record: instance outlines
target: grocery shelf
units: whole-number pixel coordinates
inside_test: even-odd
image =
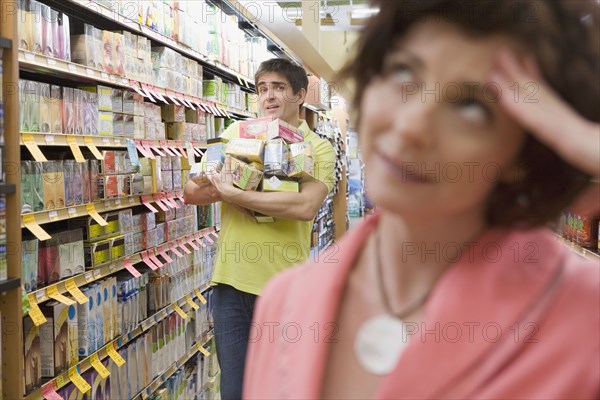
[[[22,70],[38,73],[43,73],[63,78],[67,77],[73,79],[85,82],[96,82],[130,89],[130,85],[128,79],[93,68],[82,65],[32,52],[19,49],[18,53],[19,67]]]
[[[21,70],[47,74],[63,78],[68,78],[84,82],[92,82],[114,86],[136,91],[145,97],[157,102],[182,104],[188,107],[197,108],[217,116],[228,117],[234,115],[251,118],[257,116],[252,113],[222,104],[207,101],[203,99],[169,90],[146,83],[133,80],[79,64],[19,49],[18,57]]]
[[[170,366],[161,374],[156,378],[145,388],[136,395],[132,400],[145,400],[148,398],[157,390],[178,370],[187,362],[199,352],[198,346],[205,346],[212,340],[213,336],[212,330],[203,336],[205,336],[190,348],[186,354]]]
[[[582,256],[596,262],[600,262],[600,250],[596,249],[585,248],[580,246],[575,243],[565,239],[561,235],[556,234],[556,238],[563,243],[573,251]]]
[[[158,43],[171,48],[193,59],[202,63],[211,72],[226,78],[234,82],[238,82],[242,87],[253,91],[254,87],[253,79],[243,76],[239,73],[215,60],[211,60],[209,57],[194,50],[185,47],[174,40],[167,37],[127,17],[122,15],[114,10],[90,0],[69,0],[68,3],[82,7],[86,10],[103,17],[110,21],[125,27],[137,34],[141,34]],[[135,16],[137,19],[137,10]]]
[[[0,37],[0,49],[10,49],[12,46],[12,40],[4,37]]]
[[[99,280],[123,270],[126,269],[124,262],[128,258],[132,266],[133,265],[143,262],[142,253],[148,252],[156,256],[160,255],[157,249],[159,247],[169,250],[169,242],[177,245],[177,241],[184,240],[193,234],[188,234],[170,241],[161,244],[154,248],[129,255],[108,265],[87,271],[84,273],[68,277],[62,280],[31,292],[26,295],[34,297],[37,304],[42,303],[51,299],[48,295],[48,290],[52,287],[56,287],[59,294],[69,294],[66,286],[67,281],[74,280],[75,286],[80,287]],[[212,228],[205,228],[199,232],[209,232]]]
[[[97,212],[100,213],[114,211],[143,204],[140,196],[134,196],[130,197],[126,197],[106,200],[80,205],[51,210],[47,210],[30,213],[22,214],[21,219],[21,229],[26,227],[24,220],[27,216],[33,216],[37,224],[40,225],[89,215],[87,208],[88,205],[92,204]]]
[[[331,111],[328,107],[321,103],[317,104],[311,104],[305,103],[304,102],[303,107],[317,113],[321,111]]]
[[[10,194],[15,193],[16,189],[16,186],[13,184],[0,183],[0,194]]]
[[[187,302],[186,297],[195,297],[195,291],[191,291],[180,299],[165,307],[140,323],[133,331],[125,335],[120,336],[112,340],[94,353],[80,361],[77,365],[79,372],[82,373],[92,368],[91,359],[97,357],[102,361],[109,357],[107,350],[109,346],[113,346],[117,350],[121,348],[138,337],[150,328],[174,312],[174,305],[177,304],[185,312],[191,308]],[[46,386],[52,386],[55,391],[67,385],[70,381],[67,370],[42,385],[42,387],[34,391],[25,397],[26,400],[40,400],[44,399],[43,390]],[[210,285],[204,284],[198,290],[202,293],[209,289]]]
[[[116,136],[100,136],[78,135],[70,135],[75,137],[77,145],[81,147],[87,146],[86,140],[90,140],[93,145],[97,147],[126,148],[126,140],[131,138]],[[21,134],[30,134],[33,138],[35,143],[39,146],[69,146],[67,139],[67,135],[60,133],[21,132]],[[23,147],[24,143],[21,138],[20,143]]]
[[[20,279],[18,278],[8,278],[8,279],[0,281],[0,293],[4,293],[8,291],[18,287],[20,284]]]

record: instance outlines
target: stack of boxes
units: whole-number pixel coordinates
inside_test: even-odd
[[[167,47],[153,47],[151,55],[153,74],[152,82],[157,86],[181,93],[191,95],[195,97],[202,97],[202,80],[203,68],[199,63],[183,56],[179,53]]]
[[[47,56],[62,59],[67,61],[71,61],[70,23],[68,15],[57,11],[44,4],[38,2],[34,0],[18,0],[17,4],[19,16],[18,33],[19,41],[18,45],[20,49],[33,52]]]

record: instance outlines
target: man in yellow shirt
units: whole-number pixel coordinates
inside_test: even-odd
[[[242,191],[233,185],[228,157],[220,174],[209,175],[209,182],[200,186],[190,181],[186,183],[184,195],[186,203],[200,205],[222,201],[221,216],[221,230],[213,278],[214,287],[212,297],[215,336],[217,355],[221,370],[221,398],[226,399],[241,399],[245,357],[251,326],[255,300],[266,284],[275,274],[308,259],[310,252],[310,236],[314,219],[323,202],[334,183],[333,173],[335,160],[334,150],[329,142],[318,137],[298,115],[307,93],[308,80],[304,69],[284,59],[272,59],[262,63],[255,75],[260,116],[274,116],[302,130],[306,141],[313,145],[315,161],[315,178],[300,182],[300,193]],[[276,221],[272,223],[257,223],[248,209],[273,217]],[[239,137],[239,121],[226,129],[221,137],[230,139]],[[256,327],[252,340],[268,340],[266,334],[270,327]]]

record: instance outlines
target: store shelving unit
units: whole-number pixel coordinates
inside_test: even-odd
[[[597,263],[600,263],[600,250],[598,249],[585,248],[580,246],[573,242],[565,239],[557,234],[556,238],[563,243],[573,251],[581,256],[589,259]]]

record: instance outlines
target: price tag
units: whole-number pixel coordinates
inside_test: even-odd
[[[199,250],[199,248],[192,240],[190,236],[186,236],[185,239],[186,239],[186,243],[191,246],[194,250]]]
[[[86,68],[86,74],[89,76],[95,77],[95,71],[89,68]]]
[[[183,196],[183,192],[179,190],[176,190],[175,193],[176,197],[183,203],[181,204],[186,204],[184,199]]]
[[[177,242],[178,246],[187,254],[191,254],[191,252],[184,244],[182,240],[183,239],[178,239]]]
[[[146,85],[142,84],[141,83],[142,91],[147,98],[154,103],[156,103],[156,101],[152,95],[151,94]]]
[[[161,246],[159,246],[158,249],[159,253],[168,264],[169,262],[169,264],[173,262],[173,260],[167,253],[165,249]]]
[[[170,204],[175,208],[181,208],[180,206],[175,200],[173,196],[173,193],[167,193],[165,196]]]
[[[43,397],[47,400],[64,400],[63,397],[58,394],[55,390],[55,388],[53,382],[50,383],[42,387],[42,393]]]
[[[52,237],[35,221],[35,216],[31,214],[26,215],[22,216],[22,220],[25,227],[33,233],[40,241],[44,241],[49,239]]]
[[[67,378],[67,376],[63,373],[62,373],[54,379],[54,381],[56,385],[56,387],[60,388],[64,386],[68,383]]]
[[[125,364],[125,361],[121,356],[116,350],[114,346],[115,346],[115,342],[112,342],[114,343],[108,345],[106,348],[109,357],[116,363],[118,367],[120,367]]]
[[[75,207],[70,207],[69,206],[68,211],[69,216],[71,216],[75,215],[77,211]]]
[[[150,259],[147,251],[145,251],[141,253],[141,255],[142,261],[150,268],[153,270],[157,270],[158,268],[158,266],[153,263]]]
[[[200,237],[197,231],[193,234],[195,241],[199,244],[204,248],[206,248],[207,247],[203,240]]]
[[[35,59],[35,57],[33,53],[25,52],[24,51],[25,59],[29,61],[34,61]]]
[[[166,90],[166,94],[169,99],[170,100],[175,104],[180,106],[182,105],[175,97],[170,94],[169,90]]]
[[[131,197],[128,199],[128,203],[130,204],[134,204],[135,200],[133,197]]]
[[[102,139],[103,144],[108,145],[110,144],[110,142],[109,138],[105,137],[103,138]]]
[[[164,97],[158,90],[156,87],[152,86],[152,91],[151,93],[160,100],[166,104],[168,104],[167,100]]]
[[[81,393],[86,393],[91,390],[91,387],[79,373],[77,367],[73,367],[68,370],[68,374],[69,378],[71,381],[77,388]]]
[[[107,80],[109,79],[109,77],[107,73],[103,72],[101,72],[101,78]]]
[[[183,254],[177,250],[174,243],[173,242],[169,242],[171,243],[168,243],[169,248],[176,256],[180,258],[183,257]]]
[[[240,76],[238,75],[237,74],[237,78],[240,86],[244,86],[244,85]]]
[[[158,211],[155,207],[150,204],[150,201],[148,196],[142,195],[141,198],[142,202],[150,211],[154,213],[158,213]]]
[[[49,220],[54,221],[52,220],[58,219],[58,212],[55,210],[48,212],[48,216]]]
[[[87,136],[85,137],[84,138],[84,142],[88,148],[92,153],[96,159],[100,160],[104,160],[104,156],[103,155],[94,144],[92,138],[88,136]]]
[[[93,275],[94,275],[92,271],[88,272],[85,275],[86,282],[89,283],[95,280]]]
[[[200,307],[194,302],[193,301],[190,295],[186,295],[185,298],[186,302],[195,310],[198,310]]]
[[[141,275],[139,271],[132,265],[129,258],[126,258],[123,262],[124,267],[136,278],[140,277]]]
[[[28,297],[30,305],[30,308],[29,315],[36,326],[39,326],[47,321],[46,317],[44,316],[39,307],[37,304],[35,296],[33,294],[29,294]]]
[[[106,210],[112,208],[111,205],[110,201],[105,201],[104,204],[104,209]]]
[[[48,297],[49,297],[59,302],[68,306],[72,305],[77,303],[75,301],[65,296],[58,291],[58,288],[55,284],[51,286],[46,289]]]
[[[74,64],[68,64],[68,69],[72,72],[76,72],[77,70],[77,66]]]
[[[184,319],[187,319],[188,317],[188,315],[180,308],[178,304],[174,303],[173,306],[174,311],[180,316]]]
[[[197,345],[198,350],[205,356],[208,357],[211,355],[209,351],[204,348],[199,342]]]
[[[194,292],[195,293],[197,297],[203,305],[207,304],[207,300],[206,299],[199,290],[200,289],[195,289]]]
[[[76,284],[75,282],[75,278],[71,278],[66,281],[66,288],[69,293],[76,299],[79,304],[84,304],[88,302],[88,297],[84,295],[82,291],[80,289]]]
[[[108,225],[108,224],[97,212],[93,203],[89,204],[86,204],[86,209],[88,213],[99,225],[104,226]]]
[[[156,204],[164,211],[168,211],[169,209],[160,199],[160,195],[156,193],[153,196],[153,200],[155,204]]]
[[[119,138],[115,138],[117,137],[113,138],[114,145],[116,146],[120,146],[121,144],[121,139]]]
[[[101,269],[97,269],[93,271],[94,280],[96,280],[100,278],[101,278],[102,274],[102,273]]]
[[[117,207],[121,205],[121,201],[120,199],[116,199],[115,202],[115,206],[117,206]]]
[[[148,256],[151,261],[157,266],[160,268],[161,267],[164,265],[156,256],[151,249],[148,252]]]
[[[47,159],[38,146],[35,142],[33,135],[26,133],[21,134],[21,139],[34,158],[38,162],[47,162]]]
[[[96,354],[92,356],[90,360],[91,364],[98,373],[102,378],[102,379],[106,379],[110,374],[109,370],[104,366],[99,357],[98,353],[96,353]]]
[[[220,238],[219,237],[218,233],[216,232],[215,227],[211,227],[210,229],[209,227],[209,234],[213,235],[215,238],[216,239]]]
[[[207,239],[210,244],[214,244],[214,240],[209,236],[209,232],[208,232],[205,230],[204,229],[201,233],[204,238]]]
[[[70,147],[75,159],[78,163],[82,163],[86,161],[77,142],[76,137],[71,135],[67,135],[67,142],[69,146]]]
[[[54,135],[50,134],[46,134],[45,137],[46,144],[53,144],[55,142],[54,137]]]
[[[145,149],[146,157],[148,157],[152,159],[155,159],[155,156],[150,147],[150,144],[148,140],[141,140],[141,144],[144,149]]]

